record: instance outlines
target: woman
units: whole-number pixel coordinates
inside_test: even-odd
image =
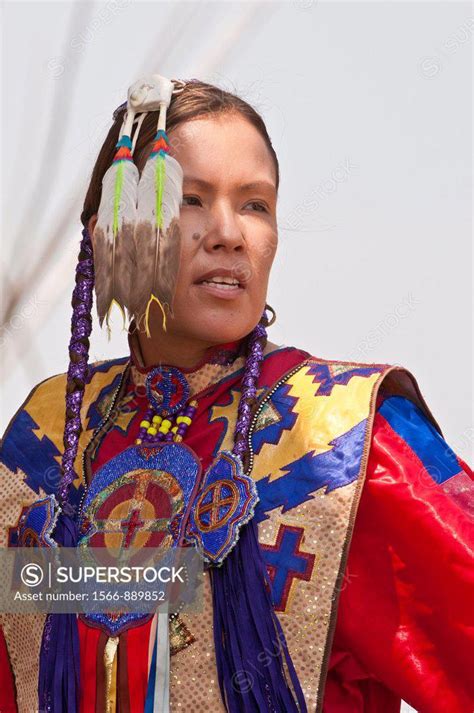
[[[175,82],[156,134],[157,110],[133,112],[133,100],[153,92],[162,80],[155,75],[134,85],[127,104],[119,107],[95,165],[81,218],[84,228],[76,282],[69,371],[35,387],[5,433],[1,457],[3,480],[2,533],[8,546],[32,544],[29,506],[42,495],[56,493],[59,509],[51,498],[41,500],[47,526],[34,542],[45,545],[44,533],[60,545],[76,545],[80,539],[113,536],[120,547],[153,546],[159,517],[179,525],[183,544],[196,545],[206,560],[203,613],[184,612],[165,621],[157,616],[114,622],[96,617],[60,615],[41,617],[3,616],[3,711],[30,711],[38,707],[50,710],[143,712],[183,708],[199,711],[399,711],[401,697],[420,711],[461,713],[473,709],[473,688],[470,674],[468,530],[473,503],[471,473],[444,441],[411,376],[400,368],[322,360],[297,347],[279,346],[267,340],[270,309],[266,303],[268,279],[277,246],[278,161],[261,117],[242,99],[200,81]],[[113,218],[105,218],[110,175],[132,185],[152,166],[158,218],[166,194],[155,159],[171,174],[183,176],[179,222],[171,211],[156,232],[141,240],[143,186],[138,186],[138,214],[126,223],[127,193],[115,204],[123,228],[112,252],[106,236]],[[129,328],[129,356],[86,366],[94,266],[99,314],[105,320],[115,302],[135,316]],[[189,499],[193,509],[186,524],[173,518],[184,511],[161,478],[165,454],[187,453],[199,487]],[[145,470],[147,489],[137,496],[137,480],[122,462],[126,448]],[[179,464],[170,465],[174,489],[184,493]],[[171,527],[159,536],[178,542]],[[68,394],[66,422],[63,413],[64,388]],[[62,453],[60,481],[54,476]],[[178,276],[174,248],[179,240]],[[126,250],[136,251],[129,265]]]

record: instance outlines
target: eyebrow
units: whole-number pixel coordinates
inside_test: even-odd
[[[276,187],[273,183],[264,180],[260,180],[238,185],[238,189],[242,191],[259,189],[270,190],[276,193]],[[184,176],[184,182],[193,183],[205,189],[213,189],[213,184],[201,178],[188,176]]]

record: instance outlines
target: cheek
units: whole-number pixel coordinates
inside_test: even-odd
[[[273,233],[253,246],[252,254],[250,259],[256,273],[260,280],[267,280],[275,257],[277,246],[277,238]]]
[[[189,278],[192,272],[192,268],[196,255],[199,251],[201,242],[202,228],[195,219],[192,220],[187,216],[180,218],[180,252],[180,259],[178,277],[178,283],[182,284],[184,280]]]
[[[204,235],[206,230],[206,221],[204,216],[197,211],[189,210],[191,209],[183,210],[182,208],[180,216],[179,223],[183,242],[194,244],[193,236],[198,235]]]

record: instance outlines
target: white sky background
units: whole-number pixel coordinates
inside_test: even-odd
[[[273,341],[301,346],[322,357],[400,363],[411,369],[450,443],[468,459],[472,447],[471,96],[472,11],[468,3],[311,2],[307,0],[279,3],[139,3],[120,0],[114,3],[6,2],[3,8],[2,95],[3,144],[2,303],[27,279],[23,296],[13,316],[0,333],[3,427],[35,382],[66,369],[73,273],[80,233],[79,214],[89,174],[115,107],[125,99],[127,86],[145,71],[156,71],[172,77],[199,77],[237,92],[263,113],[281,162],[280,244],[268,298],[279,316],[269,335]],[[125,336],[118,324],[111,341],[96,329],[92,341],[92,359],[126,354]],[[56,245],[46,256],[41,253],[56,232]]]
[[[67,368],[71,292],[80,233],[79,215],[90,171],[117,105],[126,99],[126,87],[144,73],[156,72],[175,78],[198,77],[240,94],[263,114],[280,160],[282,177],[279,205],[280,244],[268,298],[278,315],[270,334],[271,341],[302,347],[323,358],[404,364],[412,370],[448,441],[468,460],[472,460],[472,402],[471,93],[472,9],[468,3],[454,2],[317,2],[306,0],[278,3],[144,3],[121,0],[106,3],[5,2],[3,8],[2,89],[2,224],[1,257],[3,307],[15,289],[24,290],[18,308],[0,333],[2,430],[35,383]],[[111,341],[95,327],[92,340],[91,359],[124,356],[128,347],[118,322]],[[45,255],[45,246],[57,235],[52,249]]]
[[[170,77],[199,77],[239,93],[262,112],[281,162],[282,179],[279,204],[280,244],[268,296],[279,317],[269,333],[272,341],[299,346],[325,358],[396,362],[412,369],[449,442],[468,460],[472,446],[471,239],[471,91],[472,11],[468,3],[313,2],[309,0],[279,3],[142,3],[120,0],[104,3],[8,2],[3,5],[2,98],[3,142],[2,303],[26,280],[22,300],[0,334],[3,427],[35,383],[66,368],[73,274],[80,233],[79,213],[92,166],[116,106],[125,99],[127,86],[144,72],[157,71]],[[128,346],[118,323],[111,341],[96,328],[92,341],[92,359],[124,355]],[[41,253],[56,233],[54,249]]]

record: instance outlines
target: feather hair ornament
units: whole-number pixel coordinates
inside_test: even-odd
[[[134,242],[133,238],[136,216],[137,192],[139,177],[138,169],[133,160],[131,134],[136,111],[129,107],[125,115],[112,164],[103,177],[101,199],[98,211],[98,217],[93,236],[94,263],[95,269],[95,285],[97,300],[97,309],[101,327],[105,318],[108,327],[110,313],[114,304],[120,308],[125,323],[125,307],[130,311],[134,262]],[[133,138],[135,143],[141,121]]]
[[[138,200],[135,233],[135,267],[133,311],[139,326],[144,328],[149,337],[149,312],[154,301],[159,305],[163,316],[163,329],[166,330],[166,309],[173,315],[173,304],[180,258],[181,236],[179,225],[179,216],[182,199],[183,173],[181,166],[169,153],[169,141],[166,132],[166,115],[172,94],[182,90],[174,88],[173,82],[159,75],[153,75],[146,86],[148,93],[145,103],[149,111],[159,109],[159,118],[152,151],[143,170],[138,186]]]

